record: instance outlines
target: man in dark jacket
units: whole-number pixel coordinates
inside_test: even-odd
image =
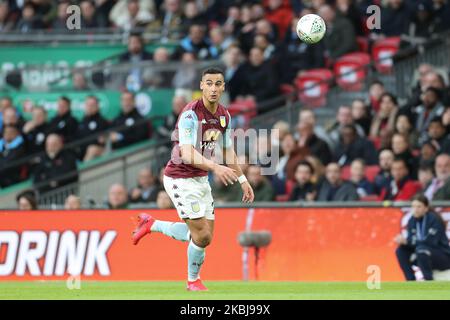
[[[372,142],[365,138],[359,137],[358,136],[356,128],[354,125],[350,124],[351,125],[346,125],[341,128],[340,137],[340,141],[336,149],[335,156],[335,161],[339,163],[339,165],[343,166],[350,165],[354,159],[363,159],[367,165],[375,165],[377,162],[377,155],[376,150]]]
[[[314,173],[314,168],[309,162],[304,160],[298,164],[295,172],[295,176],[296,184],[293,189],[289,197],[289,201],[314,201],[317,195],[317,185],[311,181]]]
[[[102,154],[105,141],[105,137],[98,135],[108,129],[109,123],[100,113],[98,99],[94,96],[88,96],[85,100],[85,108],[84,117],[78,127],[78,136],[80,140],[84,140],[78,148],[79,159],[90,160]]]
[[[57,113],[55,117],[51,121],[49,125],[49,132],[52,133],[57,134],[63,137],[65,143],[75,140],[78,126],[77,120],[72,116],[71,111],[71,100],[67,97],[63,96],[59,98],[58,103]]]
[[[355,201],[360,200],[356,189],[353,184],[347,181],[343,181],[341,177],[341,171],[340,166],[336,163],[330,163],[326,168],[326,178],[323,182],[319,190],[317,201]]]
[[[32,113],[32,119],[24,124],[23,131],[26,142],[27,150],[27,154],[33,154],[43,152],[45,148],[45,140],[48,134],[49,130],[49,125],[47,122],[47,111],[42,107],[38,106],[33,108]]]
[[[412,265],[417,265],[420,269],[425,280],[433,280],[433,270],[445,270],[450,269],[450,251],[449,240],[446,234],[445,225],[441,217],[436,213],[430,210],[428,200],[423,194],[415,197],[412,203],[412,209],[413,215],[409,220],[407,226],[407,238],[400,234],[394,239],[399,245],[396,251],[397,258],[400,266],[405,276],[406,280],[411,281],[416,280]]]
[[[0,187],[4,188],[20,181],[21,180],[20,171],[21,165],[14,165],[14,161],[15,162],[21,159],[25,154],[25,145],[24,140],[20,134],[19,129],[13,126],[7,126],[3,128],[3,136],[0,140]]]
[[[63,142],[62,137],[56,134],[51,134],[47,137],[46,144],[46,154],[41,157],[39,162],[36,166],[33,174],[34,178],[33,181],[35,188],[39,190],[40,193],[46,192],[78,181],[78,178],[76,158],[75,154],[69,150],[63,150]]]
[[[111,132],[110,137],[112,144],[112,148],[116,149],[131,145],[131,144],[142,141],[150,137],[149,130],[149,122],[144,119],[139,113],[135,106],[134,96],[133,93],[127,91],[122,94],[121,99],[121,105],[122,111],[112,123],[113,128],[116,128],[114,132]]]

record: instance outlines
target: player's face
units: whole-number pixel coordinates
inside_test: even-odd
[[[200,88],[202,91],[204,98],[211,103],[215,103],[218,102],[225,88],[224,78],[223,78],[222,74],[208,74],[204,75],[200,84]]]

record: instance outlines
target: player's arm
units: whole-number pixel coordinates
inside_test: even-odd
[[[244,174],[238,162],[238,158],[236,154],[232,144],[231,133],[229,129],[227,129],[223,141],[222,151],[224,156],[225,164],[236,172],[238,176],[238,180],[240,184],[243,191],[243,196],[242,201],[249,203],[254,201],[254,192],[252,188]]]
[[[218,164],[211,160],[206,158],[197,151],[195,147],[197,142],[198,128],[198,121],[194,112],[190,111],[187,111],[182,114],[178,124],[179,134],[179,144],[181,156],[181,160],[185,163],[205,171],[213,171],[225,185],[232,184],[239,180],[233,169]]]

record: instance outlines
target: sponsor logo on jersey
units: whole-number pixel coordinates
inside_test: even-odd
[[[217,141],[221,133],[219,130],[207,130],[204,134],[203,140],[206,141]]]

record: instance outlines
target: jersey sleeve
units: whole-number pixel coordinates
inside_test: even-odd
[[[223,146],[224,148],[228,148],[232,147],[232,140],[231,135],[232,131],[231,124],[231,116],[227,110],[228,122],[228,124],[224,134],[223,141]]]
[[[179,120],[178,124],[179,142],[180,145],[191,145],[196,146],[197,140],[198,120],[197,116],[193,110],[189,110],[182,113]]]

